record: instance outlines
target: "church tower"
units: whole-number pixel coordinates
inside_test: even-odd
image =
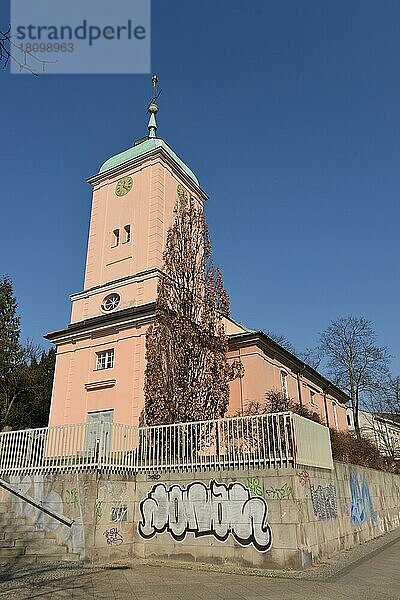
[[[137,425],[144,405],[143,384],[145,361],[145,339],[146,331],[154,316],[158,280],[161,273],[166,236],[172,222],[177,193],[182,186],[202,203],[207,197],[194,174],[164,140],[157,137],[156,115],[158,108],[154,98],[148,108],[149,116],[148,135],[134,143],[132,147],[108,159],[88,182],[93,188],[92,204],[84,285],[83,290],[72,295],[72,314],[70,324],[64,329],[47,334],[46,338],[57,346],[56,366],[49,425],[58,425],[100,420]]]

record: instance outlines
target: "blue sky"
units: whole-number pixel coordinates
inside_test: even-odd
[[[400,113],[400,6],[398,2],[252,0],[152,0],[152,68],[159,76],[162,92],[158,117],[159,133],[192,169],[211,198],[206,208],[215,257],[222,270],[231,301],[233,316],[250,327],[284,332],[299,349],[315,344],[318,334],[334,318],[351,313],[365,316],[375,323],[380,343],[388,345],[393,355],[393,370],[400,373],[399,269]],[[95,173],[106,158],[126,148],[146,132],[146,106],[150,93],[148,75],[16,76],[3,71],[0,76],[2,234],[0,238],[0,274],[8,273],[13,279],[23,325],[23,335],[41,341],[43,333],[68,325],[70,314],[69,294],[82,290],[91,194],[86,178]],[[8,24],[9,16],[2,10],[0,22]]]

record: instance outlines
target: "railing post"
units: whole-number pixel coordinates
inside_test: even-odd
[[[219,418],[216,422],[216,449],[217,461],[219,465],[220,453],[220,420]]]

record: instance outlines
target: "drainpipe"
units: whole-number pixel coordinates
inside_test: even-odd
[[[327,402],[326,393],[330,388],[330,386],[327,386],[327,387],[323,389],[324,406],[325,412],[326,425],[329,429],[329,419],[328,415]]]
[[[242,376],[239,377],[240,383],[240,406],[241,416],[245,415],[244,414],[243,397],[243,391]],[[238,351],[239,353],[239,359],[241,363],[241,351],[239,347]]]
[[[301,408],[303,406],[302,399],[301,384],[300,379],[300,375],[303,375],[306,366],[303,364],[302,368],[298,371],[296,375],[297,379],[298,392],[299,400],[299,404]]]

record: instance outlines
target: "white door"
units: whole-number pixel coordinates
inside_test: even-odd
[[[94,458],[107,455],[111,447],[111,439],[113,415],[113,410],[108,410],[88,413],[87,417],[86,438],[86,450],[88,454]]]

